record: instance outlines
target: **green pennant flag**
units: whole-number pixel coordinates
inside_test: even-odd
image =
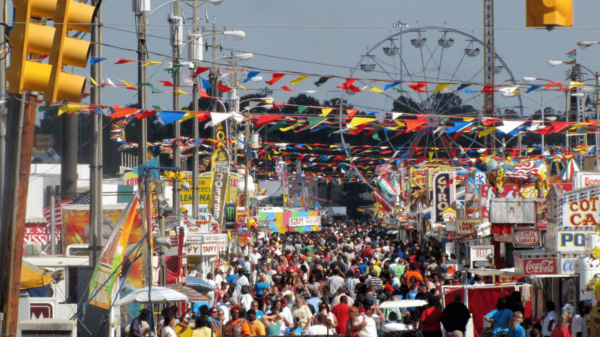
[[[309,126],[312,129],[326,120],[326,118],[310,118],[310,117],[308,118]]]
[[[313,83],[315,84],[314,85],[318,87],[319,87],[325,83],[331,78],[329,77],[320,77],[318,81]]]
[[[257,89],[260,91],[271,91],[271,89],[267,87],[266,87],[262,89]]]
[[[48,107],[45,105],[41,105],[37,107],[37,112],[50,112],[56,110],[58,110],[60,107],[60,105],[49,105]]]
[[[273,131],[278,130],[286,125],[286,121],[282,120],[284,121],[280,121],[274,126],[273,126],[266,131],[268,133]]]
[[[378,125],[377,125],[373,133],[373,134],[372,138],[378,141],[381,141],[381,139],[378,134],[379,130],[380,130],[380,126]]]
[[[440,117],[440,125],[444,126],[446,124],[449,119],[450,121],[450,117]]]
[[[138,88],[140,88],[144,86],[147,86],[151,88],[152,93],[161,93],[163,92],[157,89],[156,89],[152,83],[146,82],[147,83],[143,83],[137,84]]]
[[[456,91],[460,91],[460,90],[468,87],[472,85],[470,84],[461,84]]]
[[[392,89],[400,93],[405,93],[408,91],[406,91],[401,88],[392,87]]]
[[[152,107],[156,110],[164,111],[166,109],[160,106],[154,105],[153,105]]]
[[[298,110],[296,114],[302,114],[306,109],[307,111],[308,106],[298,105]]]
[[[181,64],[177,64],[173,66],[174,67],[164,69],[164,71],[171,72],[176,72],[181,68]]]
[[[595,87],[594,90],[594,92],[598,92],[600,89],[600,87]]]

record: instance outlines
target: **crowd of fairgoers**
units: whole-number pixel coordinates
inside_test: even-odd
[[[416,240],[397,241],[396,236],[386,236],[386,229],[375,223],[349,221],[336,223],[321,232],[274,234],[260,241],[245,254],[232,254],[227,271],[216,270],[215,274],[208,274],[208,282],[214,285],[215,290],[209,294],[209,302],[196,302],[182,317],[176,317],[177,307],[162,311],[163,319],[158,327],[161,337],[176,337],[175,328],[179,324],[185,331],[188,327],[183,320],[194,323],[191,337],[308,335],[345,335],[349,337],[375,337],[383,335],[447,336],[464,337],[471,314],[463,302],[461,294],[455,295],[454,301],[443,307],[440,295],[441,285],[485,285],[485,279],[475,275],[462,275],[458,270],[451,278],[447,277],[446,261],[448,256],[434,247],[429,247]],[[574,318],[556,315],[553,302],[546,303],[547,314],[542,324],[524,320],[524,309],[520,293],[515,291],[512,295],[499,299],[496,308],[483,318],[492,325],[479,333],[483,336],[533,337],[537,336],[564,337],[588,337],[585,317],[590,309],[589,303],[582,301]],[[148,316],[148,310],[142,310],[141,315],[133,320],[128,330],[129,336],[145,336]],[[385,301],[422,300],[428,304],[420,307],[391,306],[380,308]]]

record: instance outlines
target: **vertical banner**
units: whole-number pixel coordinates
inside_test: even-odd
[[[224,209],[226,201],[226,196],[230,182],[230,162],[229,155],[226,149],[222,148],[217,148],[212,156],[212,168],[213,176],[212,174],[211,203],[211,213],[221,227],[221,230],[226,231],[235,229],[235,224],[229,228],[225,225],[225,215]]]
[[[448,171],[441,171],[434,174],[432,183],[433,185],[433,203],[434,207],[432,215],[432,222],[443,221],[443,212],[447,210],[451,205],[455,198],[455,189],[454,172]]]
[[[491,202],[491,200],[495,197],[495,193],[494,192],[491,184],[482,184],[484,185],[480,185],[480,195],[481,193],[480,202],[480,207],[481,211],[480,212],[481,218],[485,219],[489,219],[489,213]]]
[[[89,297],[95,296],[90,302],[90,304],[109,310],[111,305],[111,299],[115,278],[119,275],[118,271],[124,258],[133,223],[136,217],[136,212],[139,201],[139,193],[136,193],[123,212],[118,222],[100,256],[93,275],[90,286]]]

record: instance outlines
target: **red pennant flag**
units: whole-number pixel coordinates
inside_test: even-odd
[[[566,122],[551,122],[552,128],[551,132],[556,133],[557,133],[571,126],[574,123]]]
[[[172,82],[168,81],[159,81],[159,82],[163,83],[164,86],[172,87],[175,85]]]
[[[264,83],[270,84],[268,85],[273,85],[278,81],[286,75],[283,73],[273,73],[273,76],[271,81],[267,81]]]
[[[359,88],[353,85],[350,85],[348,89],[352,91],[353,92],[362,92]]]
[[[292,91],[289,87],[285,86],[284,86],[280,88],[283,90],[286,91]]]
[[[414,90],[418,92],[428,92],[426,91],[419,90],[422,88],[428,85],[428,82],[421,82],[417,83],[409,85],[407,86]]]
[[[137,62],[136,60],[128,59],[120,59],[120,60],[114,63],[115,64],[122,64],[132,62]]]
[[[360,125],[354,130],[349,131],[347,134],[352,135],[356,135],[360,134],[361,131],[369,125],[369,123],[365,123]]]
[[[351,86],[352,86],[356,79],[354,78],[347,78],[345,83],[338,86],[336,87],[338,88],[346,90],[349,90]]]
[[[494,87],[490,86],[485,86],[481,91],[481,92],[486,93],[492,93],[497,92],[500,90],[495,90],[491,89]]]
[[[355,109],[347,109],[346,111],[348,115],[347,119],[348,118],[352,118],[357,112],[357,110]]]
[[[286,104],[280,103],[273,103],[273,105],[272,109],[275,109],[285,105]]]
[[[284,117],[281,115],[258,115],[257,118],[258,118],[258,122],[256,122],[255,127],[255,128],[259,128],[271,122],[282,119]]]
[[[114,108],[112,109],[116,112],[113,114],[108,114],[108,116],[114,119],[120,118],[123,117],[136,113],[138,110],[139,109],[131,108]]]
[[[489,126],[497,122],[501,122],[500,121],[499,119],[491,118],[484,118],[483,117],[482,122],[485,126]]]
[[[209,112],[201,112],[203,113],[199,113],[197,117],[199,121],[200,122],[204,121],[211,117],[211,113]]]
[[[199,88],[199,92],[201,97],[204,98],[211,98],[211,96],[210,96],[201,88]]]
[[[564,84],[557,82],[548,82],[545,88],[545,90],[547,90],[552,87],[555,86],[561,86]]]
[[[198,67],[195,72],[191,75],[189,76],[191,77],[195,77],[212,68],[208,67]]]
[[[427,123],[427,121],[413,120],[402,120],[402,122],[406,123],[407,130],[406,128],[405,132],[409,132],[413,130],[422,125]]]
[[[220,83],[217,85],[220,90],[224,93],[229,91],[233,89],[229,87],[221,84]]]
[[[157,110],[146,110],[145,112],[141,113],[136,113],[135,115],[138,120],[141,120],[151,116],[157,113]]]

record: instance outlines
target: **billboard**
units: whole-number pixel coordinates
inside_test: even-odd
[[[443,221],[443,212],[450,208],[452,202],[454,202],[455,196],[455,190],[454,171],[439,171],[433,175],[432,185],[433,189],[433,203],[432,222]]]

